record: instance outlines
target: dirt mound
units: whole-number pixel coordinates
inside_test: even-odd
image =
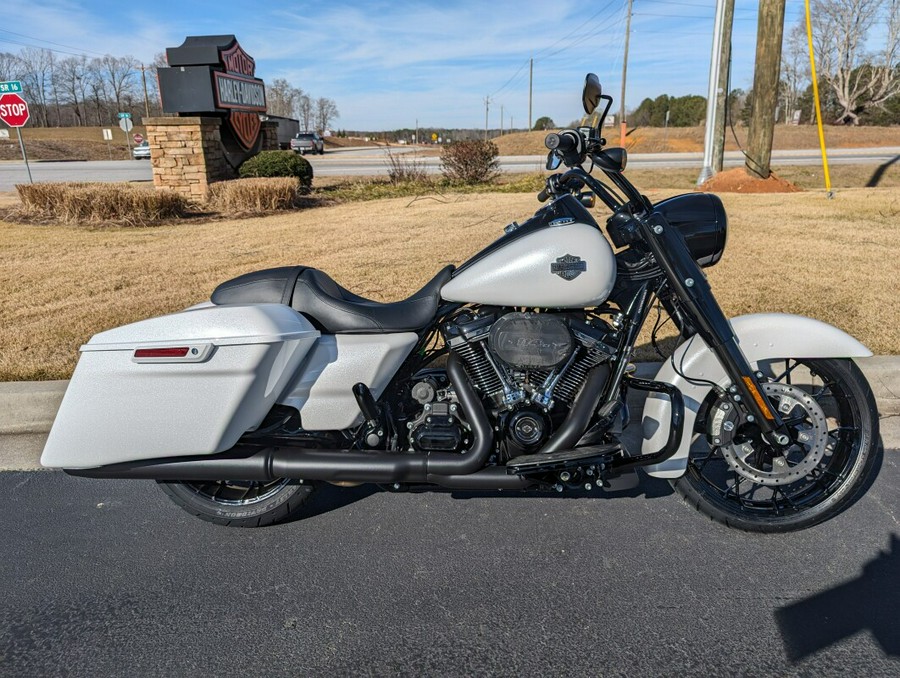
[[[698,190],[715,193],[722,192],[745,193],[790,193],[799,192],[803,190],[794,184],[779,177],[773,172],[767,179],[760,179],[747,173],[745,169],[740,167],[719,173],[700,186]]]

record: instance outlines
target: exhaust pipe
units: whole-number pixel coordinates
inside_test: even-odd
[[[412,454],[313,449],[289,447],[252,448],[236,447],[222,454],[135,461],[84,469],[65,469],[71,475],[96,478],[148,479],[177,481],[234,479],[266,481],[282,477],[337,482],[427,482],[457,487],[469,476],[484,468],[493,443],[493,432],[481,402],[471,385],[459,357],[451,355],[447,364],[447,371],[472,430],[475,444],[465,453],[426,453]],[[506,473],[504,468],[500,473],[489,474],[495,484],[487,488],[488,476],[481,477],[472,489],[487,489],[515,485],[510,481],[501,482]]]

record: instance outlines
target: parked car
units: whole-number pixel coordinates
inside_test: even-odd
[[[132,150],[132,154],[134,159],[151,159],[150,151],[149,142],[146,140],[135,146]]]
[[[317,132],[300,132],[290,141],[290,148],[296,153],[306,154],[307,152],[311,152],[319,154],[324,154],[324,140]]]

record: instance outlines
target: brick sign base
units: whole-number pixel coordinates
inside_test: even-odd
[[[211,117],[160,117],[143,119],[150,149],[153,179],[155,188],[174,190],[195,203],[207,200],[209,183],[236,178],[238,172],[228,163],[221,139],[220,128],[223,123],[223,118]],[[276,123],[264,122],[263,127],[264,142],[263,149],[277,148]]]

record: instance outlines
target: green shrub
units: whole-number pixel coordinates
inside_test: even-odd
[[[474,184],[492,181],[499,175],[499,150],[493,142],[485,140],[460,141],[443,147],[441,153],[442,171],[445,177],[452,183]]]
[[[278,178],[251,178],[223,181],[209,184],[208,203],[218,211],[230,213],[255,213],[291,209],[298,206],[298,184],[292,177]]]
[[[73,183],[40,183],[16,186],[22,205],[21,211],[24,216],[53,219],[67,223],[95,225],[110,224],[133,226],[148,226],[170,219],[184,216],[189,208],[188,201],[182,196],[170,190],[155,190],[123,183]]]
[[[312,167],[308,161],[292,151],[262,151],[246,161],[240,167],[239,172],[240,178],[273,177],[296,177],[301,186],[310,187],[312,183],[313,175]]]

